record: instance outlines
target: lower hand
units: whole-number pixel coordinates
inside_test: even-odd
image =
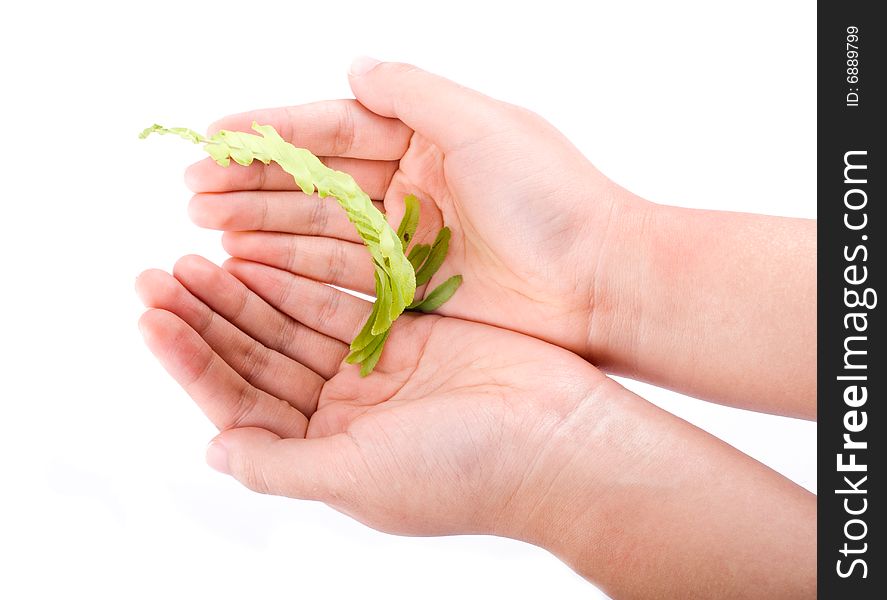
[[[235,259],[226,268],[250,286],[198,256],[179,260],[173,275],[151,270],[141,275],[136,287],[149,309],[140,322],[149,347],[221,431],[207,452],[210,462],[255,491],[321,500],[375,528],[401,534],[440,534],[495,531],[525,482],[528,467],[548,452],[564,420],[607,379],[577,356],[548,344],[507,331],[450,318],[404,315],[397,323],[373,374],[361,379],[356,368],[343,362],[349,343],[364,322],[372,304],[322,284],[263,265]],[[500,532],[517,537],[517,531]]]
[[[815,590],[815,497],[729,446],[635,396],[574,355],[538,340],[492,327],[445,317],[405,315],[396,323],[379,364],[370,376],[360,379],[357,366],[343,364],[348,344],[369,312],[370,304],[327,286],[265,265],[232,259],[223,270],[195,256],[178,262],[173,275],[149,270],[138,279],[138,291],[149,308],[140,322],[149,347],[221,431],[206,452],[209,463],[255,491],[319,500],[379,530],[403,534],[490,533],[524,540],[547,548],[613,596],[625,597],[801,597]]]

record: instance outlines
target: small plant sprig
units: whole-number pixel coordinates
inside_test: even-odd
[[[361,377],[371,373],[379,359],[393,323],[404,310],[430,312],[438,308],[454,294],[462,280],[460,275],[452,276],[420,300],[414,299],[416,287],[426,284],[442,265],[448,250],[450,231],[447,227],[441,229],[433,243],[414,245],[407,256],[406,252],[419,224],[419,201],[412,195],[405,197],[405,212],[397,231],[393,230],[368,196],[347,173],[330,169],[308,150],[296,147],[282,139],[273,127],[253,122],[252,129],[262,135],[222,130],[208,138],[188,128],[167,128],[156,124],[142,131],[138,137],[144,139],[152,133],[176,135],[197,144],[202,142],[204,150],[221,166],[228,167],[231,159],[245,167],[257,159],[266,165],[275,162],[291,175],[298,186],[307,196],[316,192],[321,199],[332,195],[344,210],[368,249],[373,261],[376,299],[366,324],[351,343],[346,362],[359,364]]]
[[[426,284],[441,266],[448,251],[448,246],[451,233],[448,227],[442,227],[432,244],[414,244],[409,253],[407,259],[415,273],[415,281],[417,286]],[[361,364],[361,374],[365,375],[372,371],[379,358],[390,329],[381,334],[374,334],[371,327],[378,304],[377,301],[366,324],[350,345],[351,351],[345,362]],[[462,275],[456,275],[449,278],[420,300],[416,299],[405,310],[421,312],[431,312],[437,309],[451,297],[462,283]],[[418,226],[420,212],[418,199],[413,195],[409,195],[405,197],[405,213],[396,232],[405,253]]]

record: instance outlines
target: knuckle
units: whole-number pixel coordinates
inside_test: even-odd
[[[201,337],[206,337],[214,326],[217,317],[215,312],[211,310],[207,310],[201,314],[201,317],[199,321],[195,322],[195,329]]]
[[[254,161],[250,167],[249,183],[248,188],[254,190],[261,190],[265,188],[267,171],[265,165],[258,161]]]
[[[246,313],[249,304],[250,296],[246,289],[238,289],[238,292],[235,293],[237,304],[233,311],[232,310],[230,320],[235,323],[241,320],[241,319]],[[225,274],[221,272],[218,274],[221,279]]]
[[[238,460],[238,480],[245,486],[252,491],[263,494],[272,494],[272,489],[271,484],[263,469],[256,461],[248,460]]]
[[[282,282],[276,303],[280,310],[286,314],[290,314],[290,309],[292,305],[298,297],[296,288],[300,281],[300,277],[289,277],[286,282]]]
[[[269,219],[271,199],[269,194],[265,193],[260,196],[260,202],[258,203],[259,209],[257,220],[258,230],[264,231],[269,229]]]
[[[347,260],[345,246],[342,242],[331,241],[332,249],[328,254],[327,261],[329,282],[335,284],[339,283],[345,271],[345,266]]]
[[[328,286],[324,286],[323,294],[324,298],[319,307],[317,317],[319,324],[335,322],[339,308],[341,297],[340,293]]]
[[[258,344],[249,344],[243,351],[241,361],[241,367],[240,371],[244,379],[252,384],[259,378],[260,374],[266,371],[268,367],[268,349]]]
[[[253,388],[244,384],[238,393],[236,398],[231,416],[223,430],[234,429],[247,426],[250,418],[254,413],[259,400],[258,392]]]
[[[316,198],[310,198],[306,200],[312,202],[312,206],[308,226],[310,234],[316,236],[323,235],[327,228],[329,217],[329,211],[330,203],[321,201]]]
[[[283,320],[278,330],[275,342],[275,348],[279,349],[285,349],[295,344],[296,333],[295,328],[294,321],[288,318]]]
[[[299,246],[299,237],[293,235],[288,242],[286,251],[287,255],[286,260],[286,270],[292,273],[298,273],[298,262],[300,257]]]
[[[337,113],[337,121],[333,146],[333,154],[339,156],[349,153],[353,146],[355,137],[354,109],[352,103],[344,103],[339,106]]]

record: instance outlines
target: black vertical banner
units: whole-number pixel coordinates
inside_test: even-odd
[[[818,176],[818,597],[828,599],[887,598],[887,564],[885,560],[885,464],[887,453],[887,409],[887,358],[884,351],[887,291],[884,287],[886,264],[884,251],[887,223],[884,206],[887,201],[887,155],[885,149],[887,99],[883,80],[887,72],[884,50],[887,22],[874,16],[883,6],[875,2],[868,3],[835,0],[818,2],[817,48]]]

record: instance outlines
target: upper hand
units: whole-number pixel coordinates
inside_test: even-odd
[[[642,220],[646,204],[609,181],[556,129],[532,112],[492,99],[407,65],[383,62],[365,74],[350,76],[357,101],[332,101],[282,109],[262,110],[228,117],[214,124],[212,129],[248,130],[253,120],[275,126],[284,138],[319,155],[330,167],[351,173],[396,226],[402,216],[404,195],[415,193],[423,204],[415,242],[429,244],[442,224],[452,229],[450,253],[428,289],[457,273],[464,275],[461,289],[437,312],[525,332],[605,364],[619,349],[605,347],[616,292],[636,279],[623,268],[613,274],[608,262],[609,248],[639,234],[626,232],[623,223]],[[191,202],[191,216],[199,225],[226,230],[223,245],[234,256],[272,265],[319,280],[369,293],[373,293],[372,265],[351,226],[336,203],[305,197],[278,165],[220,168],[208,159],[191,167],[186,178],[197,194]]]

